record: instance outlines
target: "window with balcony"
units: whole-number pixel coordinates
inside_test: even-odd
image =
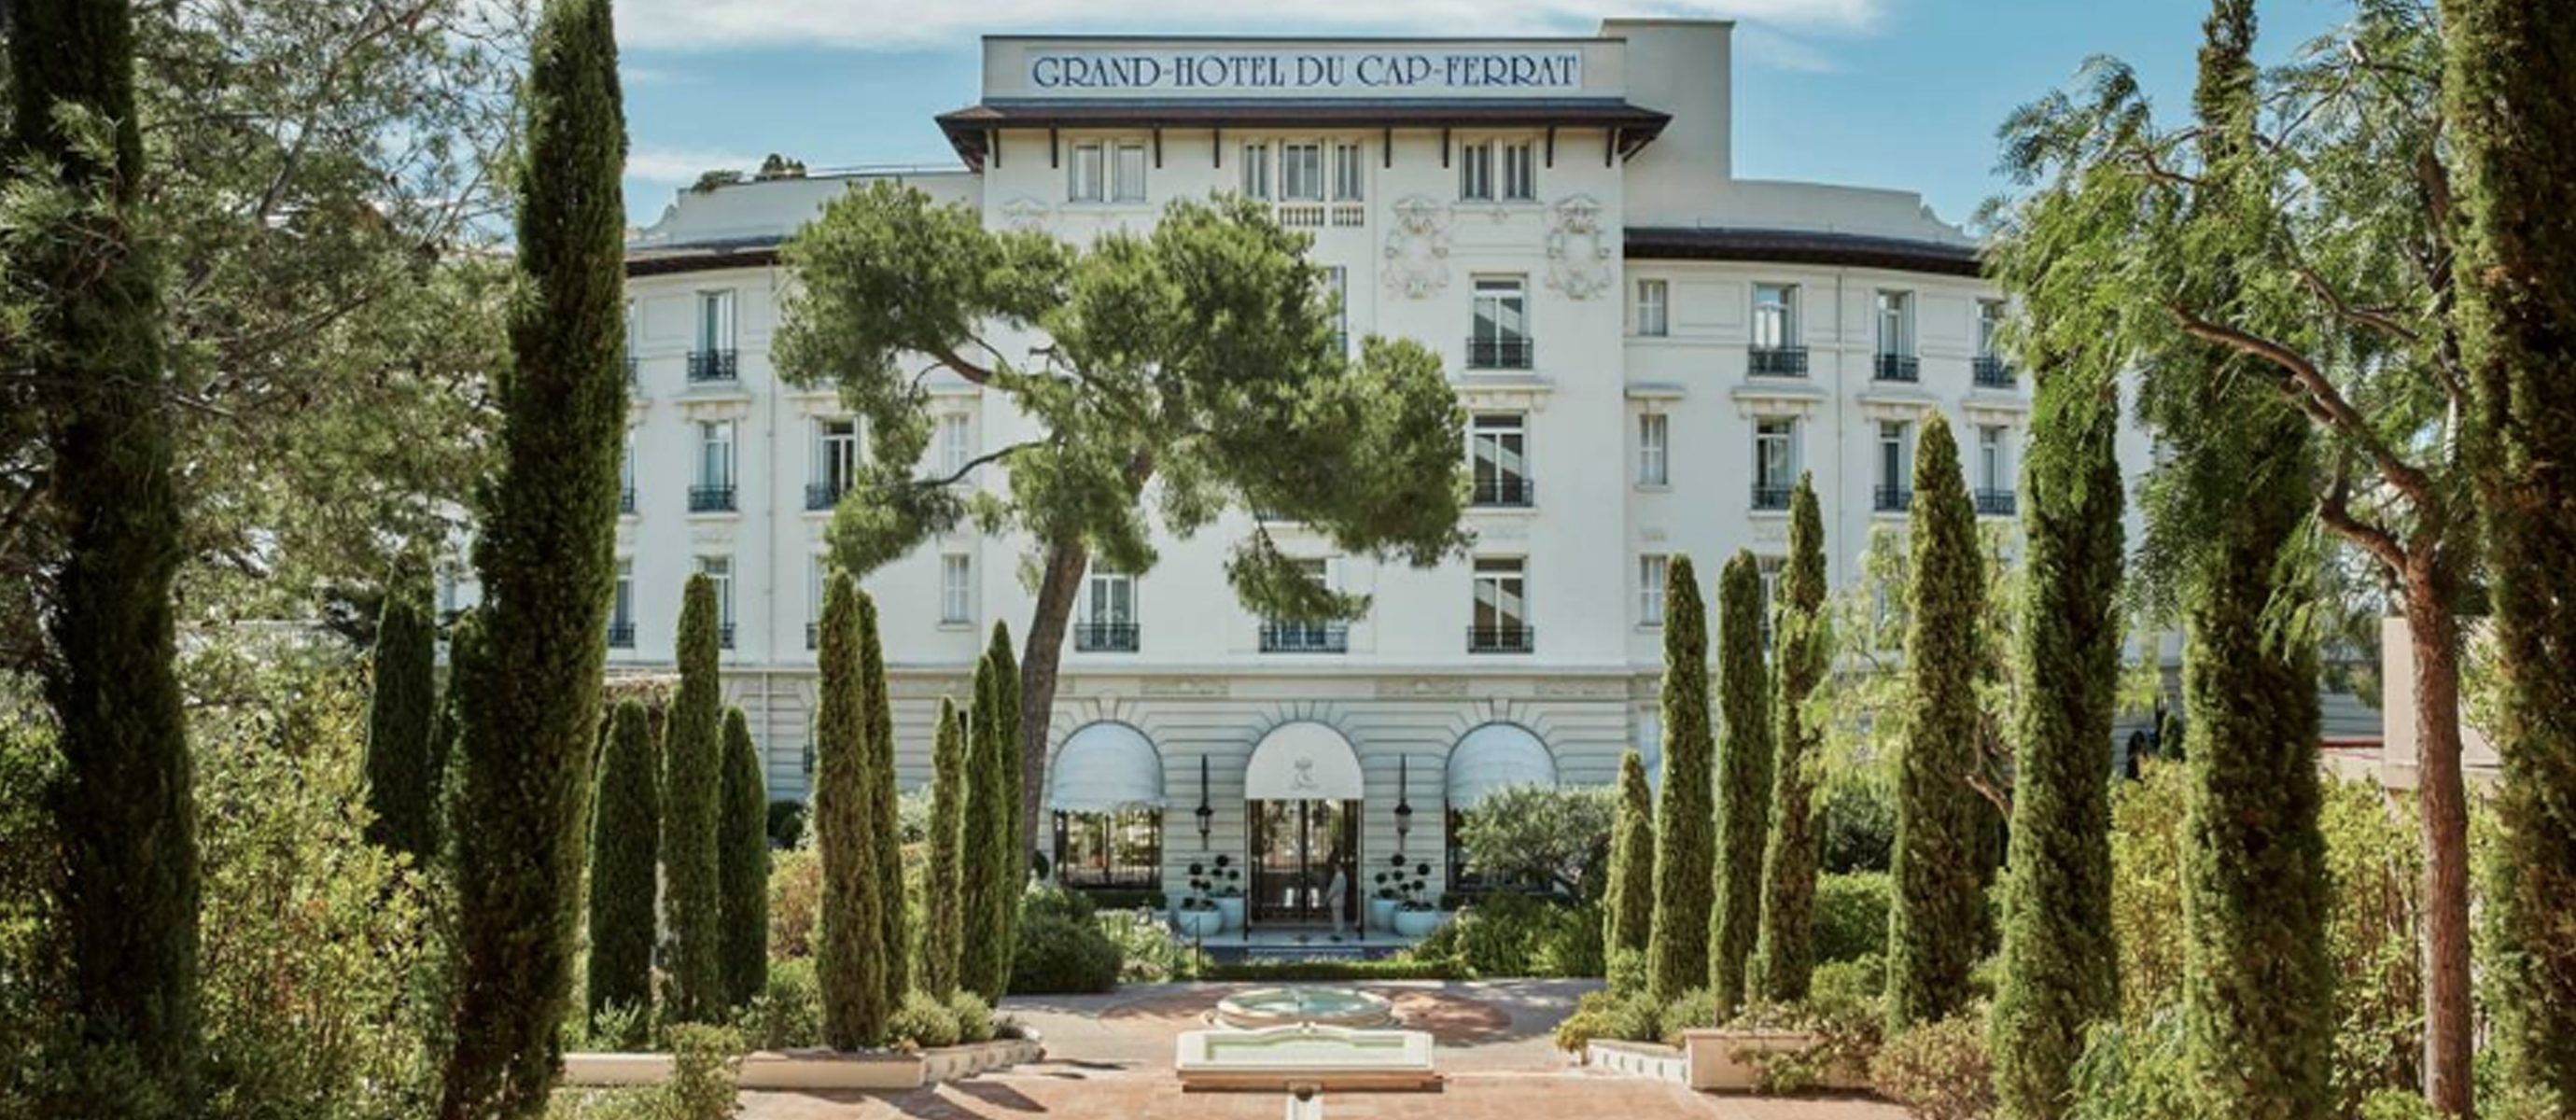
[[[1069,176],[1068,201],[1075,203],[1096,203],[1104,200],[1107,175],[1107,153],[1104,145],[1097,142],[1073,144],[1066,164]]]
[[[1914,336],[1914,310],[1912,292],[1883,290],[1876,293],[1876,377],[1880,380],[1910,382],[1919,381],[1919,362],[1916,356]]]
[[[1266,142],[1243,144],[1240,160],[1242,192],[1246,198],[1263,201],[1274,198],[1273,188],[1272,147]]]
[[[1905,421],[1881,421],[1878,432],[1879,457],[1873,509],[1884,512],[1901,512],[1910,508],[1911,491],[1910,482],[1912,465],[1911,424]]]
[[[1756,284],[1753,290],[1752,329],[1747,372],[1759,376],[1805,376],[1808,371],[1807,354],[1800,337],[1798,288],[1794,285],[1776,284]]]
[[[1478,413],[1470,421],[1470,454],[1473,489],[1472,502],[1479,506],[1525,507],[1534,503],[1534,488],[1527,468],[1528,435],[1524,413]]]
[[[1766,511],[1786,510],[1790,507],[1797,469],[1795,420],[1783,417],[1757,418],[1755,427],[1752,509]]]
[[[697,558],[697,570],[708,577],[714,586],[720,648],[729,650],[735,648],[735,626],[733,566],[729,556],[703,555]]]
[[[728,421],[705,421],[699,424],[699,454],[695,479],[691,489],[689,507],[692,512],[725,512],[736,510],[735,423]]]
[[[946,624],[967,624],[972,622],[973,592],[970,555],[963,553],[949,553],[942,556],[941,579],[941,623]]]
[[[1120,203],[1141,203],[1147,200],[1146,178],[1148,165],[1146,145],[1134,142],[1121,142],[1114,146],[1111,170],[1111,200]]]
[[[1260,650],[1265,653],[1342,653],[1347,651],[1347,623],[1336,620],[1301,620],[1272,618],[1263,621],[1260,632]],[[1327,558],[1300,558],[1293,563],[1306,578],[1329,590],[1334,587],[1332,565]]]
[[[1337,202],[1358,202],[1364,199],[1366,173],[1362,145],[1355,141],[1342,141],[1333,145],[1333,180],[1332,199]]]
[[[624,430],[620,464],[620,514],[629,515],[636,513],[636,457],[637,429],[631,425]]]
[[[688,379],[693,382],[731,382],[737,379],[735,340],[735,292],[729,289],[698,292],[698,317],[695,344],[689,359]]]
[[[1669,415],[1659,412],[1646,412],[1639,415],[1638,436],[1637,484],[1642,487],[1660,488],[1669,484]]]
[[[1637,589],[1640,626],[1659,627],[1664,626],[1667,591],[1670,575],[1669,556],[1664,554],[1647,554],[1639,556]]]
[[[1527,284],[1524,277],[1477,277],[1473,283],[1471,334],[1468,344],[1468,369],[1528,370],[1533,367],[1533,351],[1528,322]]]
[[[859,463],[859,437],[857,421],[853,418],[820,418],[815,421],[813,473],[807,487],[806,508],[810,510],[832,509],[854,484]]]
[[[961,413],[949,413],[939,417],[940,471],[942,477],[960,477],[972,460],[972,443],[968,416]]]
[[[2001,331],[2007,306],[2001,300],[1981,300],[1978,304],[1976,332],[1976,350],[1972,366],[1974,386],[1989,388],[2013,388],[2017,379],[2015,373],[2000,351]]]
[[[1081,610],[1075,630],[1076,650],[1096,652],[1132,652],[1138,649],[1140,636],[1136,606],[1136,581],[1133,575],[1094,567],[1086,578]]]
[[[1474,561],[1473,584],[1473,610],[1468,647],[1470,653],[1526,653],[1534,651],[1534,633],[1528,622],[1526,564],[1523,558],[1480,557]]]
[[[1987,515],[2008,516],[2016,512],[2016,498],[2008,452],[2008,430],[2001,425],[1980,425],[1977,430],[1976,473],[1974,501],[1978,513]]]
[[[1669,282],[1662,279],[1639,279],[1636,284],[1636,334],[1646,337],[1663,337],[1669,335]]]
[[[630,649],[635,645],[633,562],[632,557],[620,557],[617,561],[611,616],[608,634],[608,644],[611,648]]]
[[[1281,146],[1281,200],[1286,201],[1321,202],[1325,195],[1323,145],[1315,142],[1292,142]]]

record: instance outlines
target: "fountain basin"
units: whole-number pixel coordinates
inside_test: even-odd
[[[1186,1092],[1218,1091],[1435,1090],[1442,1082],[1432,1065],[1432,1038],[1426,1032],[1401,1030],[1352,1030],[1306,1023],[1255,1030],[1205,1030],[1184,1032],[1179,1038],[1176,1071]]]
[[[1220,1000],[1212,1016],[1218,1024],[1244,1031],[1307,1024],[1344,1028],[1372,1028],[1392,1026],[1397,1022],[1392,1004],[1383,997],[1349,988],[1300,986],[1251,989]]]

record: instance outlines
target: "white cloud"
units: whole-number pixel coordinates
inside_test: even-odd
[[[1589,33],[1605,14],[1731,18],[1809,33],[1865,34],[1876,26],[1889,0],[1679,0],[1604,8],[1581,0],[1307,0],[1293,4],[1231,0],[865,0],[622,0],[617,18],[622,40],[630,46],[664,48],[823,45],[857,49],[891,49],[962,45],[985,33],[1111,32],[1136,33],[1523,35]],[[1765,49],[1782,41],[1771,35],[1768,43],[1748,44]]]
[[[763,157],[713,151],[646,146],[630,149],[625,173],[629,178],[648,183],[694,183],[705,171],[723,169],[749,171],[759,166]]]

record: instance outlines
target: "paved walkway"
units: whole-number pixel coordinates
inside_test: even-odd
[[[1694,1093],[1675,1085],[1602,1074],[1572,1064],[1552,1045],[1552,1029],[1596,981],[1519,980],[1480,982],[1389,982],[1358,985],[1391,999],[1407,1025],[1435,1035],[1435,1063],[1448,1080],[1438,1092],[1327,1094],[1325,1117],[1373,1120],[1535,1120],[1557,1116],[1713,1118],[1717,1120],[1905,1120],[1902,1110],[1865,1100],[1743,1098]],[[1241,984],[1131,985],[1105,995],[1005,999],[1003,1010],[1038,1031],[1046,1042],[1046,1062],[896,1095],[743,1093],[746,1120],[1025,1120],[1037,1116],[1195,1120],[1270,1119],[1284,1115],[1284,1097],[1274,1093],[1182,1093],[1171,1071],[1177,1034],[1203,1026],[1201,1016],[1225,994],[1257,985]]]

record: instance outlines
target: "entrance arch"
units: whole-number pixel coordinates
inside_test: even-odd
[[[1346,928],[1360,925],[1359,844],[1365,782],[1355,748],[1339,731],[1316,721],[1295,721],[1271,729],[1256,746],[1246,765],[1245,786],[1248,852],[1251,875],[1249,917],[1256,922],[1278,925],[1331,925],[1338,914]],[[1337,871],[1343,883],[1340,893],[1329,890]]]

